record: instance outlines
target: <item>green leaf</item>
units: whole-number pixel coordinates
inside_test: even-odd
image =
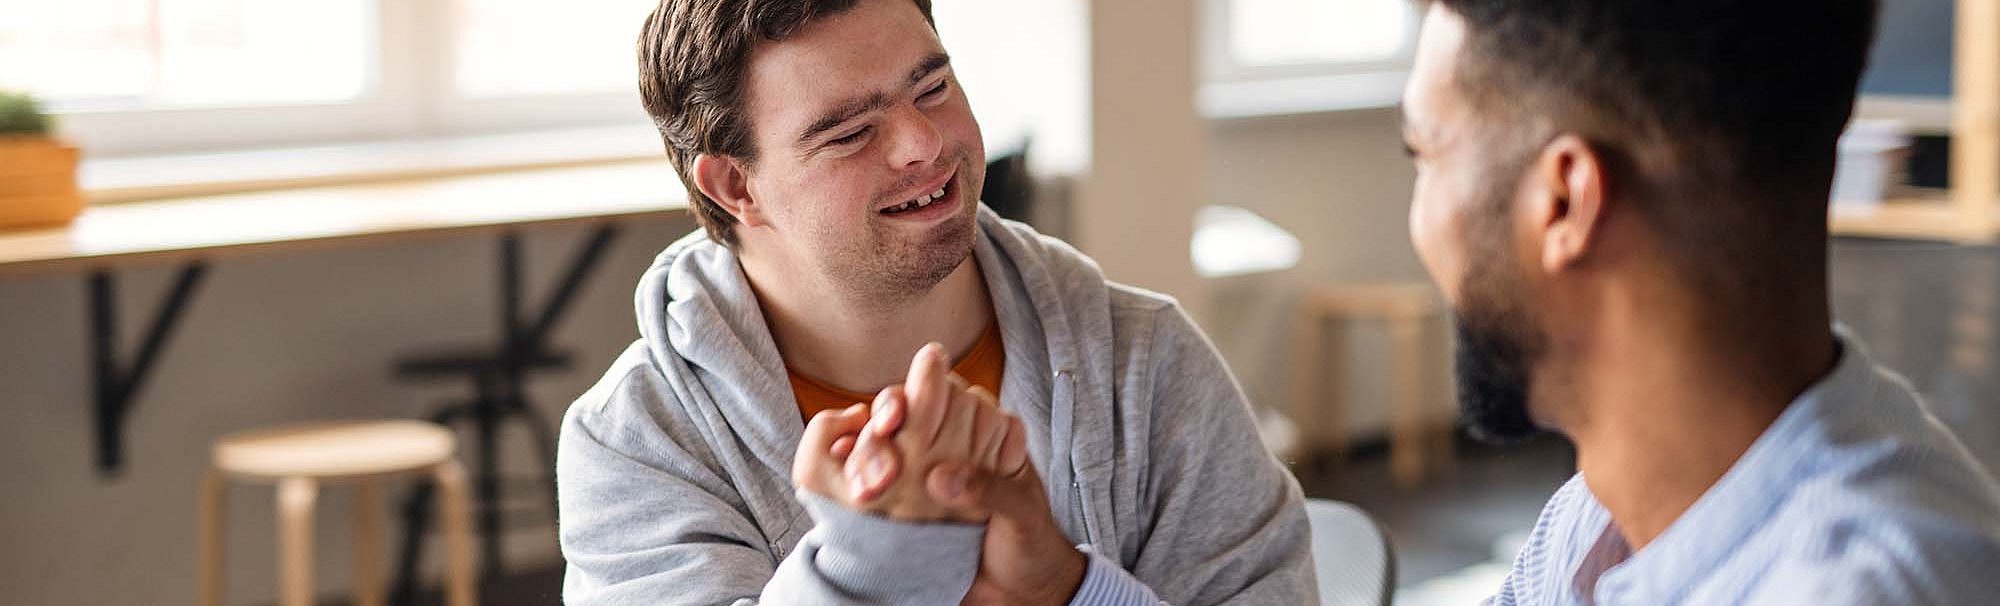
[[[52,120],[43,110],[39,101],[29,94],[4,90],[0,90],[0,135],[12,134],[47,135],[52,129]]]

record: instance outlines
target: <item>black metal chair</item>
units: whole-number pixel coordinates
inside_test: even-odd
[[[1001,217],[1032,224],[1035,200],[1034,183],[1028,169],[1027,158],[1029,146],[1024,142],[1020,148],[990,157],[986,167],[985,180],[981,193],[981,200]]]
[[[480,578],[491,581],[503,572],[502,543],[505,516],[499,460],[502,425],[511,422],[522,423],[542,464],[535,483],[544,496],[551,522],[558,511],[554,472],[556,428],[536,411],[525,392],[526,381],[532,373],[569,370],[573,364],[570,353],[549,348],[547,337],[616,234],[616,226],[608,224],[598,226],[572,260],[562,280],[531,324],[521,315],[522,289],[519,237],[511,232],[501,238],[501,340],[495,345],[448,347],[407,356],[393,364],[397,380],[420,382],[469,379],[473,388],[471,398],[450,402],[429,416],[432,421],[450,427],[469,426],[473,433],[468,454],[472,469],[472,510],[479,543]],[[414,603],[422,541],[431,519],[432,484],[424,482],[415,486],[403,505],[404,533],[391,603],[401,605]]]

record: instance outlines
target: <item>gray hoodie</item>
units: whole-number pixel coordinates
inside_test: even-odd
[[[697,232],[667,248],[641,280],[636,296],[640,337],[568,411],[561,430],[558,461],[561,548],[568,563],[563,597],[571,604],[955,604],[970,586],[979,560],[983,526],[902,523],[852,511],[793,487],[788,473],[804,427],[781,359],[735,254]],[[1315,593],[1306,516],[1297,482],[1262,446],[1245,399],[1215,350],[1170,297],[1108,282],[1094,263],[1066,244],[980,208],[975,251],[998,317],[1006,356],[1000,405],[1025,421],[1032,463],[1041,471],[1057,522],[1072,541],[1113,562],[1171,604],[1305,604]]]

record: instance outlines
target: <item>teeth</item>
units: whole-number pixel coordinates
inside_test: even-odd
[[[925,207],[944,196],[946,188],[940,188],[934,192],[920,196],[915,199],[900,205],[886,209],[886,212],[904,212]]]

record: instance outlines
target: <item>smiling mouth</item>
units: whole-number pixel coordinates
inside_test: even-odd
[[[954,187],[955,179],[947,181],[945,185],[931,192],[922,195],[898,205],[889,207],[878,211],[882,214],[892,216],[912,212],[926,208],[943,200],[947,197]]]

